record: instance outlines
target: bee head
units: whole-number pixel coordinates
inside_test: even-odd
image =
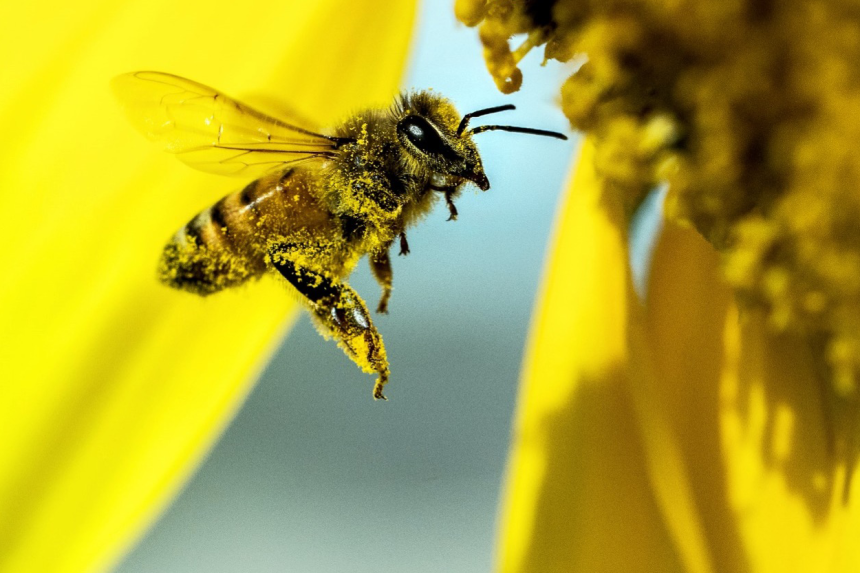
[[[479,153],[472,136],[487,131],[497,130],[553,137],[566,140],[566,136],[557,132],[505,125],[485,125],[467,130],[470,119],[516,108],[512,104],[482,109],[466,114],[461,119],[452,102],[427,90],[403,97],[400,108],[400,117],[396,125],[397,135],[401,144],[416,162],[425,164],[437,175],[459,177],[473,182],[482,190],[489,190],[490,184],[485,174]]]
[[[460,115],[450,101],[443,97],[428,91],[422,91],[402,97],[396,127],[398,140],[412,161],[425,167],[437,175],[462,178],[474,182],[481,190],[488,190],[490,185],[485,173],[476,145],[469,134],[458,133]]]

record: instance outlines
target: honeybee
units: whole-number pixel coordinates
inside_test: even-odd
[[[430,211],[439,197],[444,197],[450,219],[458,218],[454,201],[468,182],[485,191],[491,187],[472,136],[486,131],[501,130],[568,139],[555,131],[489,124],[467,130],[471,118],[513,109],[513,105],[486,108],[461,116],[449,100],[428,90],[401,94],[389,109],[369,109],[354,114],[330,131],[320,133],[261,113],[207,86],[167,73],[144,71],[118,76],[112,85],[134,126],[190,166],[208,172],[259,178],[200,212],[176,233],[164,248],[157,270],[160,281],[171,287],[206,296],[268,274],[280,276],[299,293],[322,335],[333,339],[363,371],[378,374],[373,391],[374,399],[385,399],[382,391],[390,376],[384,343],[362,298],[345,281],[361,257],[368,255],[371,271],[383,290],[376,311],[386,313],[392,289],[391,247],[397,242],[401,256],[409,252],[406,229]]]

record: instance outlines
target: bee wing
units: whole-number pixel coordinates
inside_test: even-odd
[[[209,87],[175,75],[159,72],[142,71],[121,75],[113,80],[112,86],[133,125],[150,139],[161,144],[166,151],[176,154],[179,159],[197,169],[215,174],[248,176],[288,163],[310,159],[331,157],[341,140],[311,131],[276,119],[240,103]]]

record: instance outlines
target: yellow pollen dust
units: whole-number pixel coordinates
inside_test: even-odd
[[[522,79],[516,62],[537,45],[544,45],[544,58],[582,63],[561,87],[562,108],[574,128],[589,132],[597,144],[597,167],[612,189],[623,195],[631,212],[654,185],[669,182],[666,216],[695,227],[723,255],[725,275],[744,307],[764,310],[774,332],[794,332],[822,342],[833,384],[840,395],[858,394],[857,377],[860,372],[860,159],[856,150],[860,133],[860,14],[850,0],[745,3],[702,2],[695,4],[657,0],[616,0],[609,11],[599,3],[559,0],[550,3],[519,0],[457,0],[455,12],[464,24],[478,27],[488,69],[502,92],[516,91]]]

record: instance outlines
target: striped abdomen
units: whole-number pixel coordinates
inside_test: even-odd
[[[207,295],[245,282],[264,273],[266,269],[265,252],[268,236],[282,230],[283,223],[290,215],[286,197],[287,190],[295,197],[295,187],[300,181],[288,182],[290,171],[264,177],[253,182],[242,190],[228,195],[200,213],[180,229],[164,249],[158,271],[160,280],[169,286],[202,295]]]

